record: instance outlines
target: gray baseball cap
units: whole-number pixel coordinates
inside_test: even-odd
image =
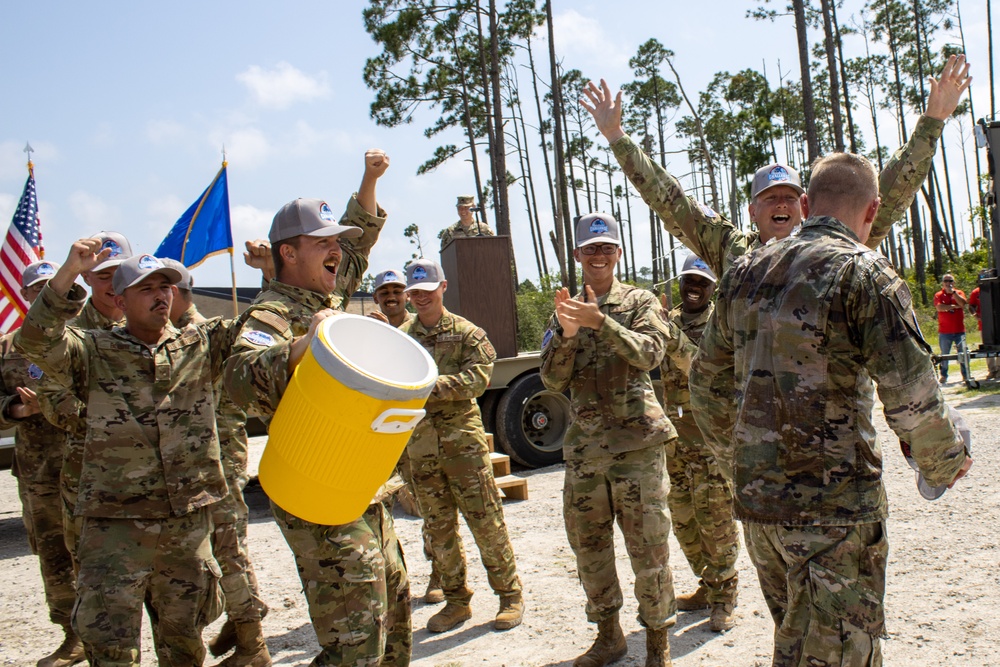
[[[407,268],[406,273],[406,286],[405,291],[418,290],[433,291],[446,279],[442,267],[437,263],[427,259],[418,259],[410,264]]]
[[[695,275],[703,277],[713,282],[717,282],[717,277],[708,265],[698,256],[694,254],[690,254],[685,260],[683,266],[682,271],[678,273],[678,277],[689,275]]]
[[[27,288],[40,282],[47,281],[52,278],[59,269],[60,265],[56,263],[43,260],[28,265],[22,273],[21,282],[22,288]]]
[[[388,270],[378,273],[375,277],[373,291],[377,291],[381,286],[388,284],[398,284],[405,287],[407,285],[405,276],[403,273],[393,270]]]
[[[592,213],[579,218],[576,224],[576,248],[595,243],[609,243],[621,246],[619,224],[612,215],[601,213]]]
[[[798,194],[802,194],[806,191],[802,188],[801,180],[797,171],[790,167],[776,163],[758,169],[755,173],[751,189],[751,200],[769,188],[782,185],[791,187],[796,190]]]
[[[133,256],[131,245],[125,236],[117,232],[103,231],[96,234],[92,237],[102,240],[100,250],[110,249],[111,253],[107,259],[89,270],[92,273],[99,272],[108,268],[115,267]]]
[[[165,266],[161,260],[151,255],[143,254],[131,257],[120,263],[112,280],[112,284],[115,294],[120,295],[128,288],[136,285],[154,274],[161,274],[168,278],[173,285],[181,281],[182,275],[178,270]]]
[[[189,291],[193,288],[193,280],[191,275],[187,268],[180,262],[171,258],[158,258],[165,267],[175,269],[181,276],[181,280],[175,283],[177,288]]]
[[[340,225],[337,218],[327,203],[323,200],[299,198],[283,206],[274,216],[268,237],[271,244],[287,239],[302,235],[318,237],[342,235],[346,238],[360,237],[364,231],[358,227]]]

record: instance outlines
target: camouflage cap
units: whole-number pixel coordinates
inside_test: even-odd
[[[433,291],[446,279],[442,267],[437,263],[424,258],[413,261],[407,268],[406,273],[407,278],[405,291],[418,290]]]
[[[474,206],[475,200],[473,195],[461,195],[457,197],[457,201],[456,206]]]
[[[799,175],[793,168],[775,163],[758,169],[754,176],[751,189],[751,200],[769,188],[782,185],[791,187],[800,195],[804,193]]]
[[[59,269],[60,265],[56,263],[43,260],[28,265],[23,271],[21,279],[21,284],[22,288],[27,288],[40,282],[47,281],[52,278]]]
[[[602,213],[592,213],[579,218],[576,224],[576,248],[595,243],[609,243],[621,246],[619,224],[613,216]]]
[[[274,216],[268,237],[271,244],[301,235],[318,237],[342,235],[346,238],[355,238],[363,235],[363,230],[358,227],[340,225],[332,210],[326,202],[318,199],[309,199],[299,198],[283,206]]]
[[[181,280],[175,283],[177,288],[189,291],[193,288],[193,279],[187,268],[180,262],[171,258],[158,258],[165,267],[177,270],[181,276]]]
[[[377,291],[381,286],[388,284],[398,284],[405,287],[406,285],[406,280],[404,275],[397,271],[391,270],[387,270],[379,273],[375,276],[373,291]]]
[[[695,275],[703,277],[713,282],[717,282],[717,277],[705,261],[696,255],[690,254],[685,260],[683,266],[682,271],[678,273],[678,277],[689,275]]]
[[[101,246],[101,250],[110,249],[111,253],[109,257],[105,260],[91,269],[90,272],[95,273],[109,268],[116,267],[126,260],[133,256],[132,250],[129,242],[124,235],[116,232],[102,231],[92,237],[102,241]]]
[[[161,274],[168,278],[172,284],[176,284],[181,280],[182,276],[178,270],[165,266],[162,261],[151,255],[143,254],[131,257],[120,263],[112,280],[112,284],[115,294],[120,295],[128,288],[138,284],[153,274]]]

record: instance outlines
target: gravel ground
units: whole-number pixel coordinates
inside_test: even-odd
[[[955,384],[947,388],[948,400],[961,410],[973,429],[976,461],[969,476],[939,500],[929,504],[916,493],[913,476],[879,414],[880,439],[886,454],[885,475],[891,506],[889,529],[891,547],[886,605],[889,640],[883,644],[887,665],[920,667],[933,665],[976,666],[1000,664],[1000,624],[992,596],[998,588],[998,548],[994,533],[1000,523],[1000,495],[997,491],[1000,463],[994,449],[1000,429],[1000,395],[958,393]],[[472,619],[450,632],[432,636],[424,627],[437,608],[414,601],[414,664],[460,666],[527,665],[568,665],[590,645],[596,629],[585,622],[583,596],[563,528],[561,510],[562,466],[520,473],[529,479],[530,500],[506,503],[505,512],[525,590],[527,611],[523,625],[506,633],[495,633],[490,625],[497,608],[469,533],[462,527],[469,560],[470,584],[475,591]],[[0,484],[0,665],[32,665],[61,641],[58,630],[48,622],[36,560],[28,551],[13,478],[3,473]],[[265,598],[272,610],[263,623],[275,665],[307,665],[318,650],[291,555],[269,513],[265,495],[253,484],[247,496],[251,509],[250,546]],[[769,666],[773,625],[764,605],[751,564],[743,550],[739,562],[741,585],[736,628],[722,636],[710,632],[705,612],[681,613],[671,636],[672,655],[676,666]],[[420,553],[419,522],[396,511],[397,529],[407,554],[413,592],[420,596],[426,584],[430,568]],[[635,618],[635,601],[627,595],[622,617],[631,652],[618,665],[643,665],[644,634]],[[678,593],[692,591],[697,583],[671,536],[672,568]],[[622,543],[618,540],[618,568],[624,590],[631,591],[632,575]],[[143,665],[155,665],[148,626],[145,631]],[[262,441],[253,447],[259,457]]]

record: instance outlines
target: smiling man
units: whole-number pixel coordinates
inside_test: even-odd
[[[102,264],[112,252],[96,237],[75,242],[66,261],[40,293],[15,337],[15,345],[50,377],[88,406],[76,511],[81,520],[77,598],[71,621],[93,665],[138,665],[142,601],[148,597],[156,619],[154,634],[159,664],[202,664],[206,653],[200,633],[221,611],[218,581],[220,574],[209,543],[211,524],[209,507],[227,496],[215,426],[213,380],[219,377],[234,334],[232,326],[217,319],[179,331],[170,324],[171,286],[181,275],[148,254],[131,257],[117,267],[112,282],[117,309],[125,315],[125,324],[111,329],[72,330],[65,325],[83,306],[84,290],[74,283],[77,276]]]
[[[678,608],[684,612],[711,608],[710,627],[715,632],[725,632],[735,625],[734,609],[738,594],[736,562],[739,548],[738,529],[732,514],[733,504],[732,492],[694,419],[688,386],[688,372],[667,356],[660,367],[664,407],[678,433],[678,439],[672,452],[668,452],[667,468],[671,482],[668,501],[674,533],[699,583],[695,593],[677,596]],[[711,299],[715,289],[716,276],[702,259],[691,254],[685,261],[679,276],[681,304],[666,315],[666,319],[677,326],[697,345],[714,309]],[[792,189],[790,185],[777,185],[773,190]]]
[[[618,221],[608,214],[589,214],[577,220],[575,258],[582,268],[585,292],[572,298],[565,287],[555,294],[555,312],[542,343],[540,376],[547,389],[562,393],[569,389],[572,415],[562,448],[566,462],[563,507],[567,536],[575,555],[580,580],[587,598],[586,619],[598,625],[598,636],[589,650],[574,660],[574,667],[601,667],[626,655],[627,645],[619,619],[623,597],[616,571],[613,525],[619,522],[634,573],[640,623],[646,628],[646,667],[663,667],[671,664],[668,629],[676,623],[676,605],[669,563],[666,454],[678,435],[655,396],[649,373],[668,355],[686,371],[694,347],[682,332],[662,318],[660,305],[653,293],[618,282],[614,272],[622,254]]]

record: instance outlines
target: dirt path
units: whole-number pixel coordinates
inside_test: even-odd
[[[1000,618],[996,615],[995,593],[1000,587],[1000,553],[995,535],[1000,522],[1000,465],[995,448],[1000,430],[1000,396],[958,397],[950,387],[949,398],[965,415],[973,430],[976,462],[968,479],[933,504],[923,500],[916,492],[912,472],[899,454],[896,441],[878,415],[880,439],[886,454],[885,475],[891,506],[889,528],[891,549],[886,609],[889,640],[884,643],[886,664],[903,667],[1000,665]],[[490,625],[497,608],[469,533],[462,527],[469,560],[470,584],[475,591],[473,619],[451,632],[432,636],[424,627],[436,608],[414,602],[414,664],[430,666],[571,665],[573,658],[588,647],[596,631],[584,619],[583,595],[576,578],[574,561],[564,533],[561,510],[562,466],[524,473],[529,478],[530,500],[504,505],[529,608],[523,625],[506,633],[494,633]],[[0,665],[32,665],[61,639],[47,618],[36,561],[29,553],[19,515],[14,480],[4,472],[0,482]],[[307,665],[318,650],[290,553],[271,517],[259,487],[247,497],[252,507],[250,544],[265,598],[272,608],[264,624],[275,665]],[[670,639],[676,667],[711,666],[744,667],[769,665],[773,625],[761,598],[753,570],[744,550],[740,557],[740,597],[737,628],[723,636],[709,632],[706,613],[682,613]],[[630,594],[633,580],[623,545],[618,539],[618,568],[627,599],[622,615],[631,651],[621,665],[642,665],[645,637],[635,617],[635,603]],[[420,555],[419,522],[397,512],[397,530],[407,553],[413,593],[422,595],[430,568]],[[677,592],[692,591],[696,582],[671,536],[671,563]],[[143,665],[155,665],[147,628]]]

